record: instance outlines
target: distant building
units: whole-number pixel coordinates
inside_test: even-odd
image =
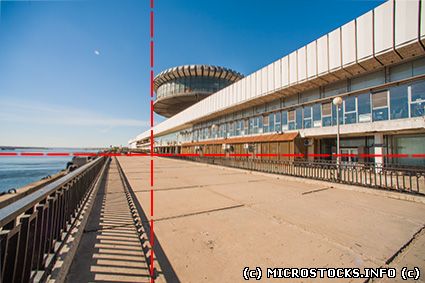
[[[212,94],[226,87],[242,78],[242,75],[232,70],[221,67],[204,65],[187,65],[171,68],[166,70],[157,75],[154,80],[154,90],[156,93],[156,99],[154,103],[154,110],[156,113],[166,117],[170,117],[176,114],[198,102]]]
[[[380,154],[406,154],[425,153],[425,13],[424,0],[398,1],[391,0],[306,45],[240,80],[235,78],[234,83],[227,86],[154,127],[156,152],[175,152],[226,153],[230,150],[235,153],[263,153],[294,154],[298,153],[327,155],[336,153],[336,106],[332,104],[332,98],[340,96],[344,100],[339,111],[341,130],[341,153],[354,155],[344,158],[344,162],[370,161],[378,163],[393,163],[415,165],[425,165],[424,158],[382,158]],[[156,83],[157,92],[156,112],[168,116],[175,114],[171,105],[165,107],[158,104],[166,92]],[[130,146],[149,149],[150,130],[129,141]],[[361,157],[361,154],[377,154],[375,158]],[[263,158],[284,159],[289,157],[279,156]],[[182,110],[184,106],[174,108]]]

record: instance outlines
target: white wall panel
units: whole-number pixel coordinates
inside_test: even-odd
[[[230,98],[228,94],[228,87],[227,87],[223,89],[223,94],[225,97],[224,102],[225,100],[225,106],[229,105],[230,101]]]
[[[225,96],[225,92],[222,88],[222,90],[220,90],[220,96],[219,100],[220,108],[221,109],[225,108],[225,100],[226,100]]]
[[[240,82],[241,83],[240,85],[241,87],[240,86],[241,92],[241,101],[245,101],[246,99],[246,89],[247,79],[245,78],[243,79],[241,79]]]
[[[267,66],[267,79],[268,77],[267,86],[267,90],[265,91],[269,92],[273,90],[274,90],[275,86],[274,79],[274,65],[273,63]]]
[[[351,64],[351,63],[355,62],[356,58],[356,48],[355,29],[356,29],[355,25],[355,21],[352,21],[342,26],[341,30],[342,32],[342,61],[343,65]]]
[[[235,101],[235,95],[234,88],[234,84],[231,85],[227,87],[228,91],[229,101],[229,105],[233,105]]]
[[[297,56],[296,52],[297,51],[293,52],[289,55],[289,82],[290,84],[294,84],[297,83]]]
[[[261,69],[257,71],[255,76],[256,78],[256,87],[254,95],[254,97],[261,95],[262,87],[262,71]]]
[[[329,33],[329,69],[331,70],[342,67],[341,66],[341,36],[340,29],[337,29]]]
[[[307,77],[307,72],[306,67],[307,69],[306,63],[307,59],[306,58],[306,48],[305,46],[297,50],[297,60],[298,68],[297,66],[298,76],[298,81],[301,81],[306,79]]]
[[[279,60],[273,63],[274,73],[274,89],[277,89],[282,87],[282,83],[281,64],[281,60]]]
[[[255,72],[252,74],[251,81],[251,87],[250,98],[253,98],[255,96],[256,92],[257,78],[256,79],[257,75],[257,72]]]
[[[250,75],[244,79],[246,81],[245,86],[245,98],[247,101],[250,97],[251,89],[251,85],[252,75]]]
[[[407,1],[406,0],[402,1],[399,0],[395,2],[395,42],[396,46],[408,42],[417,38],[418,34],[418,30],[419,2],[415,0]]]
[[[238,102],[242,101],[241,83],[240,79],[238,82],[236,82],[234,87],[236,91],[235,91],[237,95],[236,96],[236,103],[240,103]]]
[[[316,44],[317,44],[315,40],[314,42],[309,43],[306,48],[307,52],[306,57],[307,55],[307,77],[309,78],[317,75],[317,63]]]
[[[323,36],[317,40],[317,46],[318,66],[318,74],[321,74],[329,71],[328,56],[328,38],[326,34],[325,36]]]
[[[357,28],[357,56],[358,60],[369,57],[373,55],[373,12],[371,11],[361,16],[356,19],[357,25],[356,30]]]
[[[267,92],[268,84],[267,66],[261,69],[261,92],[257,95],[262,95]]]
[[[374,31],[375,53],[379,53],[385,50],[392,48],[393,40],[393,1],[391,0],[382,4],[374,10]]]
[[[289,58],[290,57],[286,56],[281,59],[281,67],[282,87],[284,87],[288,86],[289,82]]]

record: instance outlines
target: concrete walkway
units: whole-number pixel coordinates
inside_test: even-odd
[[[126,197],[115,160],[112,160],[106,179],[106,185],[99,188],[99,190],[85,230],[69,272],[67,276],[67,282],[150,282],[148,266],[144,257],[133,220]]]
[[[353,190],[340,189],[334,184],[299,180],[262,174],[253,174],[243,171],[163,158],[155,158],[155,206],[154,211],[156,240],[155,244],[164,254],[159,259],[166,277],[173,276],[183,282],[243,282],[242,271],[244,267],[296,267],[375,267],[384,266],[386,261],[399,251],[425,224],[425,204],[391,198],[377,194],[370,194]],[[149,157],[119,157],[120,163],[146,215],[150,212]],[[416,257],[408,257],[425,272],[425,245],[419,244],[415,253]],[[348,281],[363,282],[364,279],[353,279]],[[401,253],[393,261],[402,260]],[[168,267],[160,261],[170,263]],[[332,282],[341,282],[339,278]]]

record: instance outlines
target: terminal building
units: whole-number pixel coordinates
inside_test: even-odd
[[[234,153],[277,154],[261,157],[268,159],[287,159],[301,153],[310,159],[332,159],[336,151],[337,124],[340,124],[340,153],[350,155],[344,158],[344,162],[370,162],[390,164],[425,166],[424,158],[395,158],[390,155],[405,154],[424,154],[425,149],[425,1],[391,0],[245,77],[236,72],[222,68],[206,66],[186,66],[164,71],[155,78],[156,101],[154,111],[169,118],[153,128],[155,153],[176,153],[223,154]],[[130,147],[150,151],[150,129],[130,140]],[[342,105],[336,105],[331,102],[338,96],[342,99]]]

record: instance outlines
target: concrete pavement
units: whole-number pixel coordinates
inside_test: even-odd
[[[306,267],[373,267],[384,266],[386,261],[399,251],[425,224],[425,204],[389,198],[382,194],[369,194],[354,190],[344,190],[335,184],[311,181],[307,182],[290,178],[272,176],[184,161],[155,157],[155,205],[154,210],[156,245],[160,245],[180,282],[243,282],[242,270],[245,266],[254,267]],[[146,215],[150,213],[150,182],[149,157],[119,157],[120,163]],[[415,257],[409,257],[409,263],[413,262],[425,270],[425,247],[422,243],[423,232],[416,238]],[[403,250],[394,260],[395,264],[403,263]],[[365,280],[353,279],[350,281],[361,282]]]

